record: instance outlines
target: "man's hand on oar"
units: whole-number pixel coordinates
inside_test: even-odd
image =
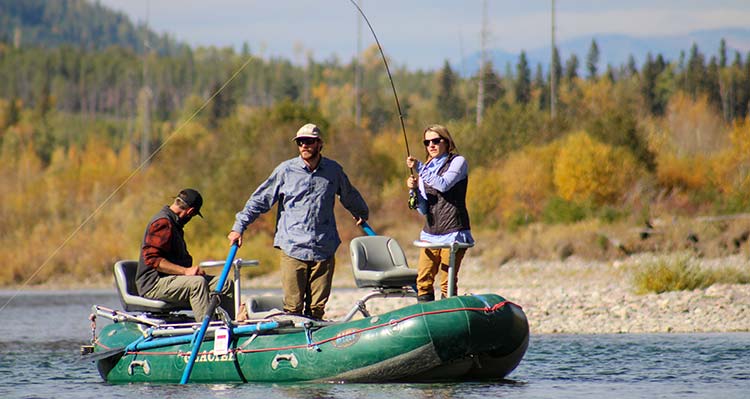
[[[231,231],[228,235],[227,237],[230,241],[230,245],[232,245],[236,243],[238,247],[242,247],[242,234],[239,233],[235,231]]]

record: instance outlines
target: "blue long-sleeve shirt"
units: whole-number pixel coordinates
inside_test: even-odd
[[[283,250],[285,254],[296,259],[310,261],[322,261],[333,256],[341,241],[338,234],[334,214],[334,203],[337,196],[342,204],[354,217],[367,219],[369,215],[368,206],[358,191],[350,182],[342,167],[337,162],[323,157],[315,170],[311,171],[299,156],[281,163],[250,197],[241,211],[237,213],[232,230],[241,233],[262,214],[267,212],[279,201],[280,211],[273,245]]]

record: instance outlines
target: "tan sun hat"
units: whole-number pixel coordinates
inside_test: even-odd
[[[297,132],[293,140],[301,138],[310,138],[321,139],[321,131],[315,124],[309,123],[302,126]]]

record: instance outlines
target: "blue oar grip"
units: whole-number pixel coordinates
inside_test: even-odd
[[[368,236],[373,236],[377,235],[367,222],[363,222],[361,225],[361,227]]]
[[[215,290],[216,293],[220,293],[223,288],[228,276],[231,266],[232,262],[233,262],[237,252],[238,248],[237,243],[233,243],[231,247],[228,255],[221,275]]]

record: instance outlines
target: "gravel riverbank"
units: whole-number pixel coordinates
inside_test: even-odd
[[[750,284],[717,284],[704,289],[640,295],[635,294],[627,272],[627,265],[621,262],[594,262],[571,258],[561,262],[533,261],[513,261],[501,266],[485,267],[478,260],[468,257],[459,274],[459,293],[496,293],[521,306],[527,315],[532,334],[561,333],[588,334],[629,333],[733,332],[750,330]],[[355,302],[369,291],[353,289],[354,285],[347,265],[338,265],[333,292],[328,304],[326,317],[334,319],[345,315]],[[368,309],[377,313],[414,303],[414,298],[387,298],[368,301]],[[268,275],[250,281],[244,287],[279,287],[277,276]],[[743,267],[749,267],[746,259],[733,259],[711,261],[743,263]]]

